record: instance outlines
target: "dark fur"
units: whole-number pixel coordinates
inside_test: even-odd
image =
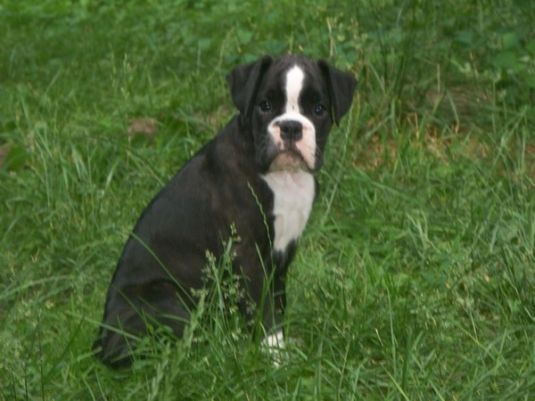
[[[176,336],[180,337],[189,318],[189,312],[196,304],[191,290],[201,288],[204,282],[203,275],[207,250],[218,258],[224,252],[223,246],[231,235],[231,226],[235,227],[240,239],[233,247],[233,268],[242,278],[250,301],[260,306],[266,275],[273,274],[273,281],[262,311],[264,327],[267,333],[280,323],[285,304],[284,278],[295,251],[295,242],[290,243],[285,252],[272,252],[269,241],[273,236],[273,194],[261,175],[267,172],[275,153],[265,139],[267,125],[272,117],[260,112],[257,107],[259,100],[269,95],[273,100],[275,116],[285,101],[282,73],[293,63],[301,64],[307,71],[305,86],[308,92],[303,95],[303,113],[315,123],[318,153],[315,170],[320,167],[327,136],[333,122],[337,122],[349,108],[356,83],[353,77],[334,68],[323,61],[316,62],[298,56],[285,56],[278,59],[265,57],[253,63],[237,67],[228,77],[232,98],[239,112],[219,134],[199,151],[172,179],[144,210],[124,248],[108,291],[102,327],[94,348],[97,355],[104,363],[113,366],[125,365],[131,361],[129,345],[125,337],[113,329],[118,328],[137,336],[147,334],[146,321],[153,321],[170,327]],[[328,112],[323,116],[310,115],[306,109],[320,96],[326,104]],[[240,306],[241,312],[251,318],[245,303]]]

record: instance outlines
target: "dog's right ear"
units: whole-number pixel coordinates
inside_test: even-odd
[[[263,77],[266,71],[272,62],[273,58],[269,56],[265,56],[254,62],[238,66],[233,70],[230,73],[227,77],[233,102],[240,113],[240,121],[244,124],[249,122],[254,105],[253,102]]]

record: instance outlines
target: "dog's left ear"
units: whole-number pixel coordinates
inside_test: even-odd
[[[318,65],[326,81],[330,99],[331,109],[329,110],[333,121],[338,124],[341,118],[350,108],[354,92],[357,86],[357,81],[351,74],[342,71],[332,66],[324,60],[319,60]]]
[[[254,62],[238,66],[233,70],[230,73],[227,77],[233,102],[240,112],[240,121],[245,124],[249,121],[254,104],[254,99],[264,75],[272,61],[272,57],[265,56]]]

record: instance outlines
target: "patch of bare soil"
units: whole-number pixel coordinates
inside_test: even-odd
[[[149,139],[153,139],[156,134],[158,130],[158,121],[152,118],[146,117],[137,117],[130,120],[128,126],[128,135],[132,137],[137,135],[141,135],[146,137]]]

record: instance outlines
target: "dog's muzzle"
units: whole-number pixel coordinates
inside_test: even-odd
[[[315,166],[315,157],[316,147],[315,128],[311,121],[303,115],[296,113],[286,113],[273,120],[268,126],[268,130],[272,142],[277,150],[271,168],[273,170],[290,169],[313,170]]]

